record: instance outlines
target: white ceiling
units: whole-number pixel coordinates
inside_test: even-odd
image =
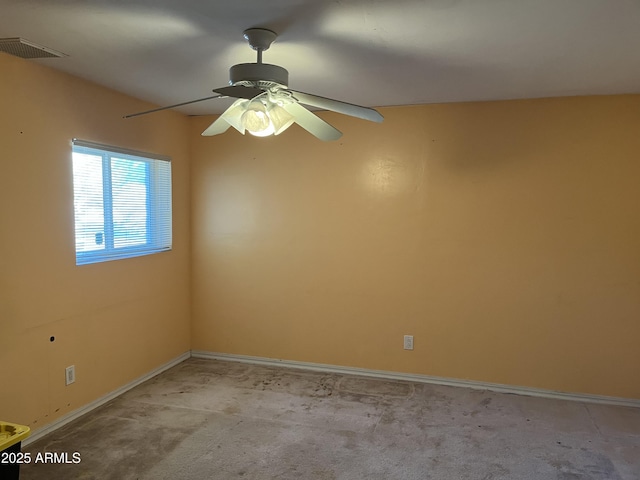
[[[228,85],[228,68],[235,63],[255,62],[256,56],[242,36],[243,29],[254,27],[270,28],[280,35],[270,50],[264,53],[264,62],[278,64],[290,70],[290,88],[367,106],[377,106],[593,94],[640,93],[640,0],[207,0],[0,0],[0,37],[21,37],[69,55],[65,58],[33,60],[163,106],[212,95],[211,89]],[[182,112],[193,114],[221,113],[230,101],[216,99],[181,108]]]

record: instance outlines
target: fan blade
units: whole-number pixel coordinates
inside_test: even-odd
[[[342,136],[341,132],[314,114],[298,103],[293,102],[282,105],[284,109],[295,118],[295,122],[310,133],[324,141],[329,141],[336,140]]]
[[[328,110],[347,115],[375,122],[383,122],[383,116],[374,109],[360,106],[344,102],[323,97],[292,90],[289,90],[298,101],[303,104],[322,109]]]
[[[221,116],[213,122],[206,130],[202,132],[201,136],[212,136],[224,133],[232,126],[227,122]]]
[[[218,94],[220,95],[211,96],[195,100],[180,103],[168,106],[161,107],[145,111],[127,115],[123,116],[124,119],[126,119],[148,114],[164,110],[186,105],[221,97],[225,95]]]
[[[264,93],[264,90],[257,88],[241,86],[230,86],[214,89],[213,91],[227,97],[247,99],[250,100],[254,98],[259,95]]]
[[[204,136],[211,136],[223,133],[231,126],[232,126],[242,134],[245,135],[245,129],[241,122],[241,118],[245,108],[249,101],[244,99],[238,99],[209,126],[201,135]]]

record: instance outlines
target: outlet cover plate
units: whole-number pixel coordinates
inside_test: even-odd
[[[65,385],[69,385],[75,382],[75,367],[76,366],[72,365],[65,369]]]

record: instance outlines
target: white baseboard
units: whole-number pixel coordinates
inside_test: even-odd
[[[190,352],[186,352],[181,355],[142,376],[90,403],[61,417],[53,422],[35,431],[26,439],[22,442],[25,446],[36,441],[46,435],[87,413],[119,396],[131,389],[191,357]]]
[[[640,399],[633,399],[596,395],[563,392],[532,388],[424,375],[403,373],[324,364],[220,353],[204,351],[192,350],[181,355],[142,376],[90,403],[61,417],[53,422],[35,431],[26,439],[22,442],[25,446],[30,444],[59,428],[119,396],[133,388],[191,357],[198,358],[245,363],[323,372],[362,376],[377,378],[408,381],[492,391],[497,392],[574,401],[640,408]]]
[[[230,354],[192,350],[191,357],[198,358],[238,362],[270,366],[284,367],[322,372],[364,376],[378,378],[426,383],[491,391],[496,392],[583,402],[640,408],[640,399],[632,399],[606,396],[564,392],[525,387],[466,380],[438,377],[433,376],[366,369],[323,364]]]

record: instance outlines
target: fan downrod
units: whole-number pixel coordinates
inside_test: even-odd
[[[271,30],[263,28],[249,28],[242,33],[252,49],[257,50],[257,59],[256,63],[248,63],[233,65],[230,69],[230,85],[238,85],[244,83],[254,84],[262,82],[274,83],[286,87],[288,84],[288,71],[282,67],[276,65],[264,64],[262,61],[262,52],[268,49],[277,37],[277,34]]]

